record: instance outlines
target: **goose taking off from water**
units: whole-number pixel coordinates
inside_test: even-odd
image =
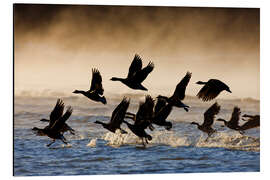
[[[209,137],[215,132],[217,131],[213,129],[212,126],[214,122],[215,115],[217,115],[219,113],[220,109],[220,107],[217,102],[213,104],[204,114],[204,121],[202,125],[197,124],[199,123],[194,122],[190,123],[193,124],[197,125],[198,129],[208,134],[208,138]],[[206,141],[208,139],[207,137]]]
[[[140,125],[136,125],[134,122],[134,124],[130,124],[130,123],[124,120],[123,122],[127,124],[128,128],[137,136],[142,139],[142,143],[144,147],[145,145],[144,140],[145,138],[145,141],[148,145],[148,141],[147,140],[151,141],[152,139],[152,137],[148,134],[146,133],[144,128]]]
[[[119,81],[126,85],[127,86],[132,89],[139,90],[143,90],[147,91],[147,88],[146,88],[141,84],[152,71],[154,69],[154,65],[153,62],[150,61],[148,65],[146,67],[142,68],[142,60],[140,56],[136,54],[129,68],[128,76],[126,78],[122,78],[112,77],[111,80],[114,81]]]
[[[114,133],[115,133],[116,129],[118,129],[122,132],[120,133],[126,133],[126,131],[122,130],[120,126],[122,123],[125,117],[126,112],[129,106],[130,100],[128,100],[124,97],[120,104],[115,108],[112,114],[110,122],[108,123],[107,124],[99,121],[95,121],[96,124],[100,124],[106,129]]]
[[[197,93],[197,97],[203,100],[204,101],[209,101],[215,98],[224,90],[231,93],[230,89],[226,84],[219,80],[215,79],[211,79],[207,81],[209,82],[205,82],[199,81],[195,84],[204,85],[200,90],[198,94]]]
[[[249,119],[243,119],[241,120],[247,121],[247,122],[243,124],[240,128],[241,131],[247,130],[252,128],[259,127],[260,125],[260,115],[256,115],[254,116],[245,114],[241,117],[247,118]]]
[[[169,103],[173,106],[183,108],[188,112],[188,108],[190,107],[181,102],[181,100],[184,100],[185,96],[185,94],[186,88],[191,78],[192,73],[188,72],[187,72],[185,76],[178,84],[175,89],[174,93],[171,97],[167,98],[169,97],[159,95],[158,98],[163,98]]]
[[[58,118],[59,119],[63,114],[64,108],[64,104],[62,100],[60,99],[58,99],[56,104],[53,110],[50,115],[50,119],[49,120],[47,119],[42,119],[39,121],[48,122],[49,122],[49,126],[52,126]],[[63,133],[67,131],[68,131],[72,134],[74,135],[75,133],[74,129],[71,128],[68,124],[64,123],[63,127],[61,128],[60,132]]]
[[[64,104],[63,104],[62,100],[58,100],[55,108],[51,114],[50,117],[50,121],[49,125],[42,129],[35,127],[32,130],[36,132],[37,135],[42,136],[47,136],[54,140],[50,144],[46,145],[49,146],[54,143],[57,138],[66,144],[67,144],[67,141],[63,135],[63,127],[64,127],[66,123],[65,123],[71,115],[73,110],[72,109],[70,106],[67,109],[64,115],[62,115],[63,113]]]
[[[126,118],[130,118],[131,119],[136,123],[133,124],[140,126],[144,129],[146,129],[148,126],[150,130],[153,130],[155,128],[151,125],[152,121],[154,105],[154,101],[153,99],[150,95],[146,95],[148,96],[145,96],[145,102],[140,102],[139,108],[136,114],[136,115],[132,113],[128,112],[126,114]]]
[[[229,121],[227,121],[223,119],[220,118],[215,121],[220,121],[224,122],[224,125],[231,129],[236,130],[241,130],[238,128],[240,128],[239,124],[240,116],[241,112],[239,107],[235,106],[232,113],[231,118]]]
[[[90,99],[94,101],[100,102],[104,104],[108,103],[107,102],[105,97],[103,95],[102,97],[104,90],[102,84],[102,78],[100,72],[99,73],[98,69],[92,69],[92,79],[91,83],[90,90],[86,91],[81,90],[77,90],[73,91],[73,93],[78,94],[82,94]]]
[[[154,111],[152,123],[160,126],[164,126],[167,130],[170,130],[172,127],[172,123],[168,121],[166,121],[167,118],[171,112],[173,107],[172,104],[168,103],[165,102],[167,101],[163,98],[157,98],[157,102],[155,106]]]

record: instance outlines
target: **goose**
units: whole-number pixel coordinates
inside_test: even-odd
[[[241,117],[247,118],[249,119],[243,119],[241,120],[247,121],[247,122],[243,124],[240,128],[241,132],[242,130],[244,134],[244,130],[247,130],[252,128],[259,127],[260,125],[260,115],[253,115],[255,116],[245,114]]]
[[[168,121],[166,121],[167,117],[168,117],[172,110],[173,106],[171,103],[166,103],[166,100],[162,98],[157,98],[157,102],[155,106],[154,111],[152,123],[160,126],[164,126],[166,130],[170,130],[172,127],[172,123]]]
[[[93,70],[92,68],[92,79],[91,83],[90,90],[86,91],[81,90],[77,90],[73,91],[73,93],[78,94],[82,94],[88,98],[94,101],[104,103],[102,104],[107,104],[107,102],[105,96],[102,96],[104,91],[102,84],[102,78],[100,73],[99,70],[94,68]]]
[[[188,106],[181,102],[181,100],[184,100],[185,96],[185,94],[186,88],[191,78],[192,73],[188,72],[187,72],[183,79],[177,84],[177,85],[175,89],[174,94],[170,97],[162,96],[160,95],[156,98],[164,98],[167,102],[176,107],[184,108],[188,113],[189,110],[189,106]]]
[[[31,129],[35,132],[36,132],[36,135],[41,136],[47,136],[52,139],[52,142],[47,145],[48,147],[56,141],[56,139],[58,139],[62,141],[63,143],[67,144],[67,140],[66,139],[63,135],[63,130],[62,130],[64,126],[66,121],[68,120],[72,113],[73,109],[69,105],[64,115],[62,115],[63,111],[63,107],[64,105],[62,102],[62,100],[57,100],[58,103],[56,107],[51,114],[50,119],[50,123],[44,128],[43,129],[35,127]]]
[[[220,121],[224,122],[224,125],[231,129],[239,131],[237,130],[240,130],[239,122],[240,118],[239,117],[241,113],[240,108],[236,106],[235,106],[232,113],[231,118],[229,121],[227,121],[221,118],[220,118],[215,121]]]
[[[111,119],[109,123],[105,123],[98,121],[96,121],[93,123],[100,124],[104,127],[102,128],[104,128],[114,133],[115,133],[116,129],[118,129],[120,130],[122,134],[127,133],[126,131],[122,130],[120,126],[122,123],[125,117],[126,112],[129,106],[130,100],[127,100],[127,99],[125,96],[122,101],[120,103],[114,110],[112,114]]]
[[[153,98],[149,95],[146,95],[145,98],[145,102],[140,102],[139,108],[136,114],[135,114],[128,112],[126,114],[126,118],[130,118],[131,119],[136,123],[134,124],[140,126],[144,129],[146,129],[148,126],[150,130],[154,130],[154,128],[151,124],[152,122],[153,110],[154,106],[154,102]]]
[[[138,90],[142,90],[147,91],[148,89],[146,88],[141,84],[146,78],[153,70],[154,69],[154,65],[153,62],[150,61],[148,65],[146,67],[142,68],[142,61],[141,57],[137,54],[135,54],[135,56],[129,68],[128,76],[125,78],[121,78],[113,77],[109,80],[115,81],[119,81],[126,85],[127,86],[132,89]]]
[[[62,116],[64,108],[64,104],[62,100],[60,99],[58,99],[56,104],[53,110],[50,115],[50,119],[44,119],[44,118],[39,121],[45,122],[49,122],[49,126],[52,126],[58,118]],[[64,124],[60,131],[62,133],[69,131],[70,133],[74,135],[75,134],[75,130],[70,127],[67,123],[64,123]]]
[[[137,125],[136,122],[136,120],[134,124],[130,124],[130,123],[124,120],[123,121],[126,125],[127,123],[128,128],[137,136],[142,139],[142,143],[145,148],[144,138],[145,140],[145,141],[148,145],[148,140],[151,141],[152,139],[152,137],[148,134],[146,133],[144,128],[140,125]]]
[[[219,113],[220,109],[220,107],[217,102],[213,104],[204,114],[204,121],[202,125],[201,125],[196,122],[192,122],[191,124],[193,124],[197,125],[197,128],[202,131],[208,134],[208,136],[206,140],[207,141],[210,136],[215,132],[217,131],[212,128],[212,124],[214,123],[215,114],[216,115]]]
[[[226,84],[219,80],[215,79],[211,79],[206,82],[199,81],[195,84],[204,85],[200,90],[197,95],[197,97],[203,101],[209,101],[215,98],[224,90],[230,93],[232,93],[230,89]]]

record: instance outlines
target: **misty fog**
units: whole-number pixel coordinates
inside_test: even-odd
[[[81,6],[45,5],[27,5],[15,4],[14,9],[14,56],[15,94],[23,90],[40,91],[47,89],[66,92],[71,92],[75,89],[87,90],[90,86],[92,68],[98,68],[103,78],[103,85],[105,89],[105,95],[111,93],[138,93],[161,94],[167,95],[172,94],[176,85],[189,70],[193,73],[186,94],[195,96],[201,87],[194,83],[199,80],[206,81],[210,78],[218,78],[230,86],[233,94],[221,93],[220,98],[240,98],[249,97],[260,99],[260,23],[260,12],[258,8],[203,8],[167,7]],[[112,76],[121,77],[127,76],[128,68],[136,52],[143,58],[143,66],[147,65],[150,60],[154,62],[155,68],[143,83],[149,90],[145,92],[132,90],[118,82],[113,82],[109,80]]]

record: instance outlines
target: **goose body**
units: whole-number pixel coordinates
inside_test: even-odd
[[[199,81],[195,84],[204,85],[200,90],[197,95],[198,98],[203,100],[204,101],[208,101],[212,100],[218,96],[221,92],[225,90],[226,91],[232,93],[230,89],[226,84],[219,80],[215,79],[211,79],[206,82]]]
[[[72,134],[75,135],[75,130],[68,125],[69,124],[65,123],[64,124],[60,131],[62,133],[64,133],[68,131]],[[47,119],[42,119],[40,121],[47,122],[51,121]]]

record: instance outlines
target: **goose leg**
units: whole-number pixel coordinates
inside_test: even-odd
[[[213,133],[209,133],[206,139],[205,138],[205,142],[208,142],[208,140],[211,136]]]
[[[75,135],[75,130],[73,129],[69,126],[67,127],[69,131],[72,135]]]
[[[47,144],[47,148],[48,147],[54,143],[55,141],[55,139],[53,139],[53,141],[51,143]]]
[[[242,135],[244,135],[245,131],[240,130],[239,133]]]
[[[67,144],[67,141],[63,135],[61,137],[61,141],[66,144]]]
[[[144,148],[146,146],[144,142],[143,138],[140,139],[142,139],[142,144]]]
[[[147,138],[145,138],[145,141],[148,145],[148,141]]]
[[[151,124],[148,126],[151,131],[153,131],[155,129],[153,125]]]
[[[68,131],[73,135],[75,135],[75,131],[73,129],[71,130]]]
[[[120,128],[121,134],[126,134],[128,133],[124,130]]]
[[[184,110],[187,112],[190,110],[186,107],[184,107]]]
[[[207,135],[210,137],[212,137],[213,134],[217,132],[218,131],[214,130]]]

